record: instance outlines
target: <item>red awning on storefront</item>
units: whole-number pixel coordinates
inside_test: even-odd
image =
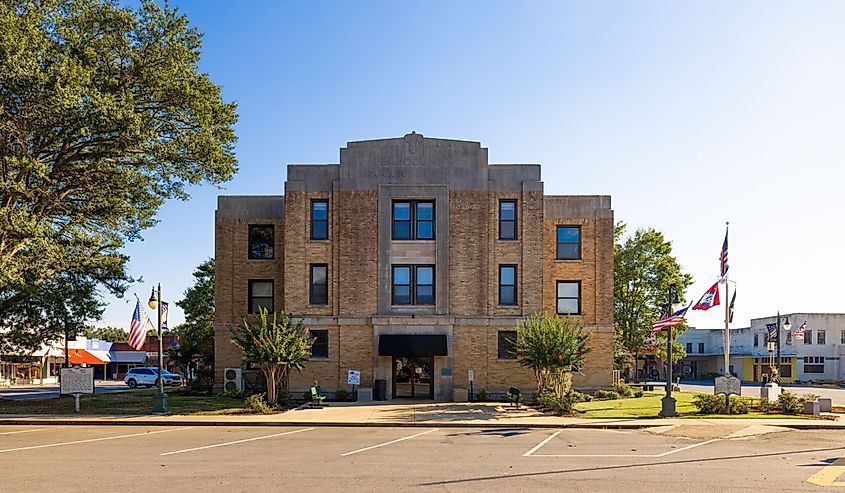
[[[71,349],[68,353],[69,359],[71,364],[85,364],[102,365],[108,363],[100,359],[95,356],[89,352],[85,350],[77,349]]]

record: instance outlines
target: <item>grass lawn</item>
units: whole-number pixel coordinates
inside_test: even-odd
[[[150,413],[154,389],[87,395],[83,395],[80,400],[81,415],[144,415]],[[194,414],[236,414],[244,412],[244,402],[240,399],[217,396],[186,396],[182,388],[165,389],[168,396],[168,404],[171,414],[189,415]],[[74,414],[74,399],[71,395],[63,397],[39,400],[10,400],[0,399],[0,415],[9,414],[36,415],[41,414]]]
[[[582,402],[575,405],[575,409],[581,412],[580,418],[609,418],[621,419],[652,418],[657,417],[661,409],[661,399],[665,394],[661,392],[646,392],[642,398],[629,398],[625,399]],[[696,393],[688,392],[674,392],[673,395],[676,399],[676,410],[679,417],[692,418],[706,418],[710,417],[729,418],[765,418],[769,419],[788,418],[792,419],[799,418],[807,418],[809,416],[776,414],[769,414],[752,411],[746,414],[720,415],[705,415],[697,414],[697,409],[692,403]]]

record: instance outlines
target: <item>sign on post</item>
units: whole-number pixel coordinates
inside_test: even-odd
[[[60,395],[73,395],[75,399],[75,412],[80,413],[80,396],[83,394],[94,394],[94,371],[93,367],[83,368],[79,366],[74,368],[62,368],[60,371]]]
[[[720,376],[715,379],[715,383],[714,394],[737,395],[741,395],[741,382],[739,378],[731,376],[731,377]]]
[[[348,371],[348,384],[353,385],[360,385],[360,378],[361,374],[360,370],[355,370],[351,369],[349,370]]]

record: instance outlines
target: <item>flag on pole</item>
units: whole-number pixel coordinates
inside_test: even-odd
[[[729,306],[729,323],[733,322],[735,304],[736,294],[736,289],[735,289],[730,303]]]
[[[665,328],[676,326],[681,324],[684,322],[685,314],[690,307],[688,306],[674,313],[667,317],[657,321],[652,324],[651,336],[655,336],[655,333]]]
[[[725,281],[729,269],[728,258],[728,231],[726,227],[726,233],[721,252],[720,259],[720,274],[723,283]]]
[[[167,302],[166,302],[161,301],[161,322],[162,330],[164,330],[168,329],[167,323],[168,319],[168,309],[169,307]]]
[[[804,338],[804,333],[807,328],[807,321],[805,320],[796,330],[794,334],[794,338],[797,340],[803,340]]]
[[[705,311],[711,308],[720,304],[719,291],[718,287],[718,283],[715,283],[711,288],[707,290],[698,302],[691,308],[694,310],[703,310]]]
[[[134,350],[139,350],[143,347],[143,343],[146,338],[147,331],[146,326],[150,319],[144,311],[142,320],[142,311],[139,299],[138,300],[132,317],[128,339],[128,343]]]
[[[776,323],[768,323],[770,324],[766,324],[766,325],[768,332],[768,341],[772,341],[776,340],[777,337],[778,327]]]

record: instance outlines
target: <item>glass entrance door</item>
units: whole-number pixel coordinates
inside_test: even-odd
[[[393,359],[393,398],[416,398],[433,399],[433,384],[432,380],[433,370],[433,357],[409,357],[395,356]]]

